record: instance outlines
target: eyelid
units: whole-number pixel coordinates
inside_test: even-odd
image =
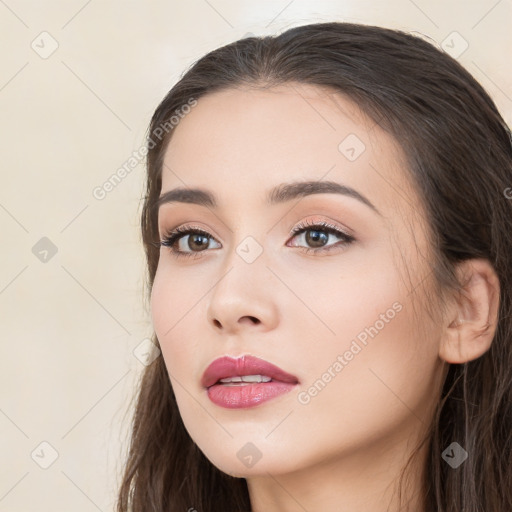
[[[294,235],[309,228],[316,227],[321,227],[327,230],[332,230],[338,232],[343,235],[347,238],[351,238],[355,239],[353,232],[351,229],[341,226],[337,223],[325,220],[325,217],[321,217],[319,218],[310,218],[300,222],[293,228],[290,231],[290,236]]]
[[[181,234],[185,235],[187,231],[195,231],[200,232],[206,236],[219,242],[219,238],[216,235],[212,234],[212,229],[203,227],[193,222],[186,222],[181,224],[176,225],[176,227],[168,228],[164,226],[160,229],[158,228],[159,235],[161,240],[167,237],[171,234],[177,232]]]

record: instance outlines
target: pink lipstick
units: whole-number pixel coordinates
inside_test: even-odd
[[[206,388],[208,396],[214,404],[227,408],[246,408],[255,406],[279,396],[292,390],[299,382],[297,378],[265,360],[253,356],[247,355],[236,358],[226,356],[217,359],[210,364],[204,373],[201,382],[202,386]]]

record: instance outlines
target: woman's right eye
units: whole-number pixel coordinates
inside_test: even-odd
[[[199,256],[201,252],[205,252],[204,249],[207,249],[209,241],[213,240],[218,243],[209,233],[201,229],[197,228],[183,227],[183,226],[170,231],[163,238],[159,244],[169,248],[171,253],[177,257],[195,257]],[[178,248],[174,247],[178,244]]]

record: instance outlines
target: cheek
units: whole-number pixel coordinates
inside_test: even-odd
[[[300,302],[291,297],[289,301],[280,303],[285,323],[291,315],[297,323],[306,322],[299,331],[313,335],[316,331],[317,339],[342,347],[344,342],[348,342],[359,335],[362,342],[369,337],[365,330],[377,324],[378,331],[386,329],[389,323],[398,315],[397,310],[409,291],[402,287],[402,280],[393,266],[390,256],[383,251],[368,251],[366,256],[359,251],[354,251],[354,256],[350,253],[334,262],[307,269],[299,273],[288,271],[285,278],[288,287],[299,298]]]
[[[412,296],[404,281],[388,260],[385,273],[379,265],[367,267],[366,271],[350,271],[337,281],[331,279],[321,290],[315,288],[307,297],[321,321],[317,321],[315,351],[310,350],[314,332],[312,328],[301,330],[309,336],[302,336],[298,344],[304,357],[302,363],[308,378],[303,387],[307,392],[302,397],[304,402],[311,398],[312,407],[318,407],[319,414],[330,414],[330,407],[339,408],[336,417],[351,421],[346,415],[346,410],[355,411],[358,415],[374,417],[375,411],[385,414],[387,408],[400,407],[400,400],[418,405],[423,398],[429,394],[428,384],[433,375],[438,358],[436,334],[427,324],[419,325],[422,317],[421,304],[416,304],[417,317],[412,300],[420,291],[419,287]],[[305,294],[308,279],[300,293]]]
[[[310,364],[317,368],[316,377],[319,391],[311,400],[312,407],[320,414],[339,419],[349,430],[363,425],[366,430],[377,429],[413,416],[415,410],[423,410],[433,395],[436,366],[439,362],[436,333],[426,325],[419,325],[410,296],[391,288],[391,293],[368,299],[364,307],[353,302],[347,310],[339,315],[335,326],[340,334],[332,345],[316,357]],[[330,378],[329,371],[336,376]],[[314,384],[315,378],[308,383]]]
[[[196,366],[201,363],[197,355],[201,353],[201,345],[204,353],[204,321],[200,325],[201,317],[207,318],[205,310],[207,297],[203,296],[209,289],[198,279],[196,283],[193,278],[179,277],[177,273],[165,268],[165,263],[157,269],[151,293],[151,316],[154,329],[157,336],[166,366],[172,381],[174,377],[180,382],[189,382],[197,370]],[[203,332],[198,326],[203,327]]]
[[[155,330],[161,342],[165,342],[167,337],[171,337],[178,326],[187,321],[189,316],[197,308],[202,297],[206,291],[204,284],[194,282],[194,280],[184,276],[184,272],[174,269],[168,262],[164,255],[159,263],[151,292],[151,316]]]

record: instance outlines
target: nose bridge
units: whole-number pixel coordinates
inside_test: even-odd
[[[267,255],[264,248],[265,240],[265,233],[263,229],[257,227],[258,223],[250,222],[251,219],[257,218],[257,209],[251,210],[246,221],[242,218],[241,209],[236,229],[232,233],[232,243],[228,247],[224,248],[225,256],[222,275],[236,273],[245,281],[250,281],[258,275],[267,273],[269,272],[265,265],[267,261]]]
[[[275,323],[276,309],[273,296],[268,288],[268,280],[271,274],[266,266],[267,260],[262,244],[252,236],[248,235],[232,247],[226,256],[222,266],[221,276],[215,285],[209,298],[208,311],[208,319],[217,327],[227,330],[236,330],[249,319],[253,324],[265,324],[269,328]]]

